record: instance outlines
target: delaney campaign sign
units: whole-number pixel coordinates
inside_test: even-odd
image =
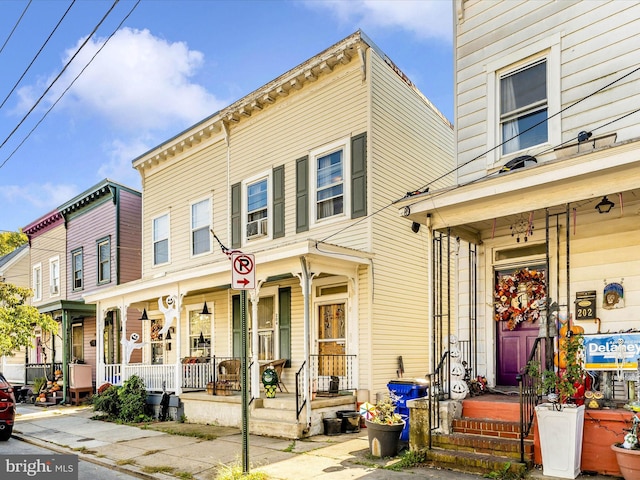
[[[606,334],[584,335],[585,357],[585,368],[588,370],[615,370],[621,368],[625,370],[634,370],[638,368],[638,360],[640,357],[640,333],[619,333],[615,334]]]

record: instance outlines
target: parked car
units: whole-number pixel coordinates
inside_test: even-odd
[[[13,389],[11,385],[0,372],[0,441],[6,441],[10,438],[13,428],[16,409],[16,402]]]

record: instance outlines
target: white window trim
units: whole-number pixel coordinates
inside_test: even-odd
[[[272,224],[273,224],[273,198],[272,190],[273,186],[272,181],[272,171],[270,170],[245,179],[242,183],[242,197],[241,220],[243,245],[254,244],[270,240],[273,238]],[[261,237],[250,239],[247,238],[247,232],[248,200],[247,196],[248,186],[266,178],[267,182],[267,231],[268,231],[267,235]]]
[[[561,81],[560,48],[561,34],[557,33],[522,48],[515,47],[502,56],[497,60],[486,65],[487,103],[487,144],[486,165],[488,170],[492,170],[502,166],[508,161],[524,154],[535,154],[560,144],[561,140],[561,116],[557,115],[547,121],[548,137],[547,142],[502,156],[501,142],[500,123],[500,78],[510,72],[531,64],[543,58],[547,59],[547,113],[549,118],[561,110]]]
[[[49,259],[49,270],[50,274],[49,285],[49,289],[50,297],[55,297],[61,295],[61,284],[60,279],[61,275],[60,266],[60,257],[56,256]],[[53,293],[53,287],[56,282],[54,282],[53,271],[53,263],[57,263],[58,268],[57,287],[57,293]]]
[[[213,202],[211,196],[206,196],[193,201],[189,205],[189,237],[188,241],[190,254],[190,257],[193,258],[201,257],[208,254],[212,253],[213,249],[213,237],[211,233],[213,221]],[[204,201],[208,201],[209,205],[208,231],[209,237],[209,250],[198,254],[194,254],[193,251],[193,205],[203,202]]]
[[[309,154],[310,186],[309,190],[310,216],[309,223],[310,227],[317,225],[325,225],[350,218],[351,206],[351,194],[350,187],[351,171],[351,154],[350,150],[351,142],[351,137],[346,137],[313,150]],[[343,213],[318,220],[317,217],[317,158],[334,152],[339,150],[343,150]]]
[[[154,216],[151,220],[151,264],[152,268],[155,267],[166,265],[171,263],[171,220],[170,211],[165,212]],[[168,227],[167,244],[167,262],[159,263],[155,264],[155,255],[154,246],[155,242],[154,237],[154,226],[155,220],[165,216],[167,216]]]
[[[32,288],[34,293],[33,297],[34,301],[38,301],[42,300],[43,279],[42,278],[42,263],[37,263],[32,266]],[[39,274],[39,285],[36,284],[36,270]]]
[[[280,332],[279,325],[280,321],[279,314],[279,290],[277,286],[261,288],[259,294],[258,301],[258,305],[261,298],[273,297],[273,311],[274,315],[273,336],[273,353],[274,359],[280,358]],[[247,326],[249,332],[253,332],[253,318],[252,317],[247,316],[247,321],[251,318],[251,322]],[[249,348],[253,356],[252,344]],[[253,302],[250,303],[250,308],[253,309]],[[254,338],[251,334],[248,338]]]
[[[71,251],[71,275],[72,291],[80,291],[84,290],[85,279],[84,258],[84,249],[81,247]],[[76,288],[75,284],[75,275],[76,271],[75,266],[75,257],[79,254],[81,258],[81,286]]]
[[[97,261],[96,284],[101,285],[111,283],[112,275],[111,271],[112,269],[112,246],[110,237],[105,237],[97,241]],[[106,243],[109,247],[108,267],[109,265],[109,275],[108,279],[100,279],[101,270],[100,246]]]

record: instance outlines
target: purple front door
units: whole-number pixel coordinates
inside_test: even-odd
[[[517,386],[518,382],[516,377],[524,368],[539,331],[539,309],[546,293],[545,280],[546,276],[543,268],[530,267],[525,269],[502,271],[496,272],[495,290],[496,304],[494,312],[503,312],[502,318],[518,318],[517,322],[505,320],[496,321],[496,365],[497,371],[496,382],[497,386]]]

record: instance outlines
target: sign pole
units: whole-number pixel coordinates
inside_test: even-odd
[[[249,401],[248,397],[247,366],[247,332],[246,309],[246,290],[242,289],[241,292],[240,302],[241,306],[241,328],[242,346],[241,350],[242,354],[241,363],[241,379],[242,401],[242,447],[243,453],[242,468],[245,475],[249,473],[249,439],[248,405]]]

